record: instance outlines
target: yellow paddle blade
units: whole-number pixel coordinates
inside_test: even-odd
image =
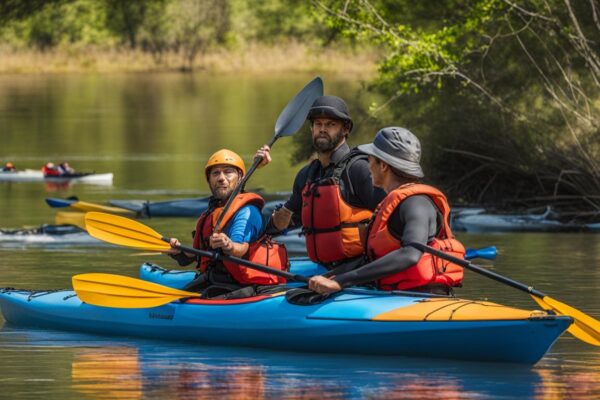
[[[124,217],[98,212],[88,212],[85,217],[86,229],[90,235],[100,240],[113,244],[145,250],[154,251],[167,251],[171,248],[169,244],[163,240],[160,234],[149,227],[136,221]]]
[[[55,219],[55,223],[59,225],[68,224],[77,226],[83,229],[86,229],[84,217],[85,217],[85,214],[81,212],[71,212],[61,211],[56,213]]]
[[[600,322],[592,317],[574,308],[547,296],[542,298],[532,295],[531,296],[544,310],[551,310],[560,315],[566,315],[571,317],[574,319],[574,323],[570,325],[567,331],[577,338],[591,345],[600,346]]]
[[[114,214],[125,215],[135,217],[136,213],[130,210],[118,207],[106,206],[88,202],[78,201],[71,204],[70,207],[84,212],[104,212]]]
[[[72,281],[72,285],[79,298],[85,303],[98,306],[117,308],[148,308],[160,306],[182,298],[191,297],[200,297],[199,293],[184,291],[130,277],[110,274],[98,273],[87,273],[73,276]]]

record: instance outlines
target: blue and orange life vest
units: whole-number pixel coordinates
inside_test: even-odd
[[[389,193],[376,209],[367,232],[367,238],[365,246],[367,255],[371,261],[382,257],[390,252],[401,248],[401,242],[390,233],[388,226],[389,219],[394,210],[408,197],[416,195],[426,195],[432,200],[435,206],[441,214],[442,225],[433,240],[428,244],[432,247],[438,249],[458,258],[464,258],[465,254],[464,246],[455,239],[449,225],[450,208],[446,198],[439,190],[431,186],[422,184],[408,184],[403,185]],[[425,252],[417,263],[397,273],[379,280],[378,284],[381,290],[404,290],[432,284],[440,284],[450,287],[459,286],[463,279],[464,272],[462,267]]]
[[[358,226],[361,222],[366,223],[373,213],[369,210],[351,206],[343,199],[340,186],[342,173],[348,170],[353,162],[360,158],[366,158],[366,155],[352,151],[335,165],[332,176],[317,179],[314,177],[319,161],[315,159],[309,168],[307,181],[302,191],[302,201],[301,220],[305,237],[308,256],[312,261],[327,265],[331,265],[344,260],[358,256],[364,251],[360,239]]]
[[[243,258],[255,263],[266,265],[274,269],[289,270],[289,262],[286,247],[273,241],[267,236],[263,235],[260,239],[249,244],[249,249]],[[251,269],[229,261],[222,261],[223,265],[236,282],[246,285],[254,284],[261,285],[267,285],[278,284],[287,282],[284,278]],[[222,207],[210,208],[200,216],[197,223],[192,247],[204,250],[214,250],[210,247],[209,238],[213,234],[215,224],[223,209]],[[234,200],[222,220],[221,226],[225,226],[241,208],[247,205],[253,205],[262,210],[265,202],[262,197],[253,193],[239,193]],[[199,257],[198,269],[205,273],[216,261],[209,257]]]

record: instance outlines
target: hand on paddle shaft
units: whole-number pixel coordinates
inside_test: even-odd
[[[221,250],[224,254],[238,257],[242,257],[247,252],[249,247],[247,243],[239,243],[233,242],[225,233],[213,233],[209,239],[209,244],[212,249],[217,250]],[[180,249],[182,245],[177,238],[170,238],[169,243],[171,247],[164,253],[176,255],[182,252]],[[191,258],[195,255],[185,252],[184,253],[187,257]]]
[[[271,140],[267,146],[271,148],[280,137],[290,136],[297,132],[303,125],[314,102],[317,98],[323,95],[323,83],[320,77],[316,77],[305,86],[286,106],[280,114],[275,124],[274,134]],[[256,158],[253,164],[231,195],[229,197],[220,215],[215,224],[214,232],[220,232],[222,219],[231,205],[235,197],[243,190],[246,183],[259,165],[264,160],[261,158]]]
[[[272,214],[271,223],[277,230],[281,231],[287,228],[290,224],[292,218],[293,212],[284,206],[280,206],[275,209]],[[259,164],[258,163],[258,168],[268,165],[271,161],[270,150],[270,146],[265,145],[256,152],[254,159],[257,160],[261,160]]]

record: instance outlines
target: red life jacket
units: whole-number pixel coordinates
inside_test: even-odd
[[[446,198],[441,192],[432,186],[421,184],[408,184],[401,186],[388,194],[384,200],[378,205],[368,229],[367,241],[365,246],[367,254],[371,261],[382,257],[390,252],[401,248],[401,242],[390,233],[388,226],[388,221],[392,213],[406,198],[416,195],[428,195],[442,215],[442,225],[434,239],[428,244],[432,247],[443,251],[456,257],[464,258],[465,254],[464,246],[455,239],[449,225],[450,208]],[[463,279],[464,272],[462,267],[425,252],[416,264],[397,273],[379,280],[379,287],[383,290],[405,290],[431,284],[441,284],[451,287],[460,285]]]
[[[45,165],[42,169],[44,176],[60,176],[61,174],[58,168],[49,168],[46,166]]]
[[[242,257],[254,263],[265,265],[275,269],[289,270],[289,263],[286,247],[273,241],[269,237],[264,235],[256,241],[249,244],[248,252]],[[256,284],[261,285],[268,285],[286,283],[286,279],[256,270],[228,261],[222,261],[224,267],[238,283],[246,285]],[[197,222],[193,243],[194,248],[214,251],[209,244],[209,238],[213,233],[215,224],[223,209],[222,206],[208,210],[200,216]],[[241,208],[247,205],[253,205],[262,210],[265,202],[263,198],[253,193],[241,193],[236,196],[222,220],[221,226],[225,226]],[[201,257],[197,268],[204,272],[216,261],[209,257]]]
[[[350,168],[351,164],[360,158],[366,158],[366,155],[352,151],[335,165],[332,176],[319,179],[312,179],[319,161],[315,160],[309,168],[307,181],[302,191],[302,204],[301,217],[308,255],[311,260],[322,264],[331,264],[358,256],[364,251],[360,240],[358,227],[361,222],[366,223],[372,215],[372,211],[351,206],[343,199],[340,184],[341,175]]]

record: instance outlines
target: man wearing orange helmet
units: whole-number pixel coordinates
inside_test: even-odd
[[[263,232],[263,222],[261,210],[265,202],[258,194],[243,192],[237,195],[223,216],[220,231],[215,231],[216,221],[224,210],[224,206],[246,172],[245,164],[238,154],[223,148],[212,155],[205,166],[205,175],[212,194],[207,211],[199,217],[194,234],[193,247],[204,250],[217,250],[227,255],[245,258],[264,265],[269,260],[269,266],[280,269],[286,269],[288,265],[285,247],[274,246],[261,236]],[[207,297],[234,298],[251,296],[261,291],[262,287],[286,282],[281,278],[226,261],[216,261],[212,258],[195,256],[175,249],[181,243],[174,237],[171,241],[172,249],[169,254],[181,265],[188,265],[197,260],[198,276],[187,289],[200,291]]]

